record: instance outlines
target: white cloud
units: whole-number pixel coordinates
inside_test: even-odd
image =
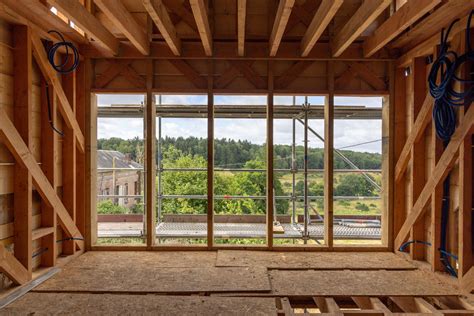
[[[381,120],[334,120],[334,147],[338,148],[366,142],[381,139]],[[257,144],[262,144],[266,142],[266,119],[215,119],[215,137],[239,140],[245,140]],[[135,118],[98,118],[98,138],[119,137],[127,140],[136,137],[143,138],[143,119]],[[191,119],[179,118],[162,118],[162,137],[187,137],[191,136],[207,138],[207,120],[195,118]],[[292,120],[284,120],[276,119],[274,123],[274,144],[292,144]],[[215,95],[215,104],[245,104],[262,105],[266,103],[266,96],[235,96]],[[187,104],[206,105],[207,95],[162,95],[162,102],[169,104]],[[144,95],[98,95],[99,104],[140,104],[144,99]],[[365,105],[369,107],[381,106],[382,97],[336,97],[335,104],[350,105]],[[349,148],[351,150],[373,152],[381,152],[381,141]],[[324,127],[323,120],[310,120],[309,125],[324,138]],[[304,130],[301,123],[296,122],[296,145],[303,145]],[[309,147],[323,147],[323,142],[309,132]],[[294,99],[290,96],[277,96],[274,103],[292,105]],[[324,97],[313,97],[308,100],[311,104],[324,104]],[[298,95],[296,104],[304,102],[304,97]]]

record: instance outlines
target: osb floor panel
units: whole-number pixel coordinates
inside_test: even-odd
[[[254,251],[224,250],[219,250],[217,254],[216,266],[221,267],[238,267],[263,266],[272,269],[364,269],[369,270],[383,269],[392,270],[415,269],[416,267],[404,259],[393,253],[381,252],[363,252],[359,253],[355,252],[348,253],[310,252],[276,252]]]
[[[74,315],[179,315],[276,315],[275,298],[220,298],[216,297],[139,295],[90,294],[70,293],[29,293],[0,312],[4,314],[25,315],[49,315],[53,314]]]
[[[272,295],[283,296],[433,296],[456,295],[460,294],[458,289],[441,281],[433,274],[417,270],[411,271],[387,271],[383,270],[375,271],[357,271],[352,270],[326,271],[309,270],[305,271],[273,270],[269,272],[272,285]]]
[[[140,268],[145,267],[168,268],[197,267],[215,267],[217,252],[199,251],[166,251],[162,252],[126,251],[115,252],[101,251],[95,251],[93,252],[87,252],[68,264],[68,267],[85,267],[108,266],[119,264],[124,266]]]
[[[225,268],[207,267],[162,268],[152,265],[145,265],[141,263],[115,261],[105,265],[84,267],[80,266],[67,266],[60,272],[36,288],[35,291],[86,292],[105,292],[128,293],[134,292],[151,293],[189,293],[212,292],[267,292],[271,290],[267,271],[264,267]]]

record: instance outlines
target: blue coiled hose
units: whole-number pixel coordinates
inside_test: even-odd
[[[463,65],[468,62],[474,62],[474,52],[471,47],[470,42],[470,34],[471,20],[474,14],[474,10],[472,10],[469,15],[466,28],[466,52],[460,56],[455,52],[449,49],[448,39],[450,32],[459,19],[454,20],[450,25],[445,33],[443,28],[441,35],[440,46],[437,58],[432,65],[428,78],[428,82],[430,93],[435,100],[433,111],[433,119],[437,135],[443,142],[446,149],[456,128],[456,107],[463,106],[471,104],[474,93],[474,81],[470,72],[470,79],[459,78],[456,74],[457,70]],[[446,251],[447,243],[447,229],[449,216],[450,192],[450,176],[448,175],[443,184],[443,195],[441,221],[441,229],[440,258],[447,272],[454,276],[457,276],[456,270],[452,266],[450,262],[450,258],[458,258]],[[456,91],[455,85],[464,86],[464,91]]]

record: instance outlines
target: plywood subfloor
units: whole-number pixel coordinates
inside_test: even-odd
[[[22,298],[6,307],[1,313],[17,315],[50,315],[54,314],[69,315],[276,315],[275,298],[238,298],[191,296],[132,295],[96,294],[64,293],[29,293]]]
[[[147,266],[137,263],[115,261],[111,264],[87,267],[79,266],[66,267],[60,272],[36,288],[35,291],[60,292],[104,292],[127,293],[189,293],[212,292],[267,292],[271,290],[267,271],[264,267],[246,267],[218,268],[214,267],[176,268],[163,268],[155,266]]]
[[[219,250],[217,256],[216,266],[221,267],[239,267],[262,266],[272,269],[359,269],[373,270],[382,269],[392,270],[415,269],[415,266],[404,259],[392,253],[382,252],[352,252],[348,253],[320,252],[277,252],[228,250]]]
[[[374,271],[366,271],[342,270],[338,271],[310,270],[303,271],[293,270],[273,270],[269,272],[272,285],[272,295],[281,296],[441,296],[456,295],[461,294],[459,290],[453,286],[445,283],[440,280],[433,274],[418,270],[398,271],[388,271],[384,270]]]
[[[217,252],[205,251],[171,251],[155,252],[133,251],[122,251],[118,252],[102,251],[94,251],[92,252],[87,252],[68,264],[68,267],[102,267],[106,266],[110,267],[114,266],[118,263],[122,266],[141,268],[149,268],[147,267],[162,268],[215,267]]]

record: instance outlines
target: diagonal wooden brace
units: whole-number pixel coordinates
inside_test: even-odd
[[[76,119],[73,111],[57,75],[49,62],[41,40],[33,31],[31,35],[34,56],[47,82],[52,85],[55,94],[59,101],[59,109],[66,124],[69,128],[73,130],[76,138],[78,147],[82,154],[85,152],[85,139],[83,134]]]
[[[36,161],[33,155],[29,150],[25,143],[2,107],[0,110],[0,136],[2,136],[7,147],[11,152],[19,164],[30,171],[35,187],[47,205],[56,209],[61,226],[69,237],[81,239],[76,241],[81,250],[84,246],[83,237],[65,207]]]

